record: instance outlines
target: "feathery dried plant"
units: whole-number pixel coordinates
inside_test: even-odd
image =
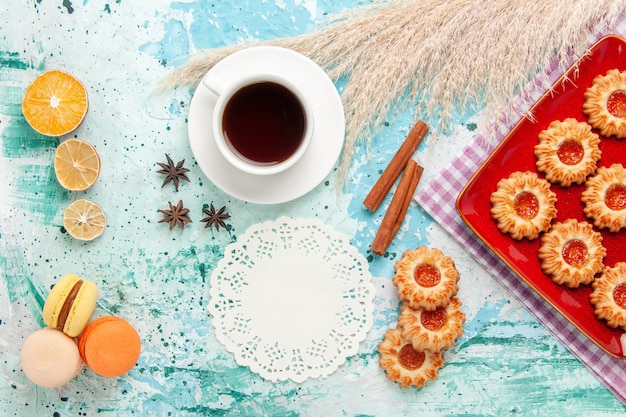
[[[414,117],[424,120],[437,132],[446,132],[454,118],[484,108],[488,118],[492,118],[505,109],[520,88],[556,57],[563,67],[574,57],[582,56],[589,42],[589,35],[601,32],[614,22],[626,8],[626,0],[552,0],[530,1],[490,0],[392,0],[386,3],[377,3],[341,13],[333,17],[317,30],[309,34],[201,51],[163,80],[162,89],[181,85],[196,86],[208,70],[229,54],[251,45],[272,45],[290,48],[310,58],[325,70],[335,82],[344,76],[347,80],[342,98],[346,116],[346,135],[340,170],[346,176],[356,143],[364,138],[367,144],[393,108],[414,105]]]

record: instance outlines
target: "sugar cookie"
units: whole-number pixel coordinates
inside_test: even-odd
[[[384,338],[379,344],[378,348],[379,358],[379,365],[385,372],[386,377],[390,380],[398,383],[401,387],[406,388],[413,386],[420,388],[424,386],[428,381],[435,379],[438,375],[438,370],[444,365],[444,360],[441,352],[421,351],[415,350],[412,344],[402,337],[402,330],[397,329],[390,329],[385,333]]]
[[[595,176],[589,178],[586,183],[586,188],[581,195],[581,199],[585,206],[583,210],[586,216],[591,219],[596,227],[604,229],[609,229],[610,232],[617,232],[626,226],[626,169],[620,164],[613,164],[610,168],[600,167]]]
[[[431,249],[421,245],[418,249],[405,251],[401,259],[394,264],[395,273],[392,279],[394,284],[398,287],[398,294],[401,299],[415,309],[425,308],[427,310],[433,310],[440,306],[448,304],[451,297],[457,293],[458,289],[457,283],[459,275],[453,260],[449,257],[444,255],[440,250],[435,248]]]
[[[616,69],[611,69],[604,75],[599,75],[594,78],[592,86],[587,89],[584,94],[585,103],[583,105],[583,111],[588,117],[589,124],[600,131],[600,134],[604,136],[614,136],[618,138],[622,138],[626,137],[626,71],[621,72]]]
[[[498,182],[496,191],[492,193],[490,198],[491,206],[491,216],[497,223],[497,227],[501,232],[510,234],[513,239],[520,240],[524,238],[531,240],[537,238],[541,232],[548,230],[552,220],[556,217],[557,211],[555,204],[557,200],[556,194],[550,190],[550,183],[546,180],[538,177],[536,173],[528,171],[524,172],[516,171],[507,178],[503,178]]]
[[[615,328],[619,327],[626,331],[626,262],[617,262],[613,268],[609,267],[605,267],[602,275],[595,280],[592,284],[593,291],[590,295],[590,301],[594,308],[595,315],[600,319],[606,320],[609,326]]]
[[[401,305],[401,313],[398,319],[398,325],[402,330],[402,334],[403,338],[411,342],[415,350],[441,351],[452,347],[456,341],[463,333],[463,324],[466,320],[466,316],[461,310],[461,301],[457,298],[452,298],[450,302],[447,306],[441,306],[432,311],[428,311],[424,309],[413,310],[408,304]]]
[[[562,121],[556,120],[550,123],[547,129],[538,134],[539,142],[534,148],[534,153],[537,158],[536,165],[538,170],[544,173],[547,180],[552,183],[559,184],[564,187],[569,187],[572,183],[581,184],[585,181],[587,177],[595,172],[597,168],[597,162],[601,156],[601,151],[599,147],[600,139],[598,135],[592,132],[591,126],[584,122],[580,122],[573,118],[568,118]]]
[[[574,219],[568,219],[561,223],[555,223],[550,231],[541,236],[541,246],[538,252],[542,270],[551,277],[553,281],[559,285],[563,284],[573,288],[591,283],[597,273],[601,272],[604,266],[603,259],[608,251],[602,246],[602,235],[598,232],[594,231],[592,225],[586,222],[579,222]]]

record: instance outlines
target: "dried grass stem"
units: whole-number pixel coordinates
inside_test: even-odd
[[[378,3],[337,15],[313,33],[292,37],[259,42],[253,45],[274,45],[290,48],[306,55],[327,71],[333,80],[348,78],[342,98],[346,115],[346,137],[341,168],[346,174],[357,142],[363,139],[369,140],[395,106],[414,105],[415,119],[423,119],[436,132],[445,132],[457,116],[463,116],[469,111],[485,108],[488,116],[494,117],[506,107],[523,86],[556,56],[563,65],[572,57],[582,56],[589,42],[589,35],[600,32],[613,23],[626,8],[626,0],[571,0],[565,3],[559,0],[530,1],[486,0],[397,0],[382,4]],[[200,52],[166,78],[163,83],[164,89],[179,85],[195,86],[208,70],[220,60],[235,51],[253,44],[231,46]]]

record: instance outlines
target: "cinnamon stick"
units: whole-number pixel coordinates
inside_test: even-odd
[[[420,180],[424,170],[424,168],[418,164],[417,164],[415,172],[412,177],[412,181],[409,186],[407,194],[404,200],[398,217],[394,226],[394,229],[392,233],[392,238],[394,237],[401,226],[403,222],[405,216],[418,184]]]
[[[410,160],[406,163],[406,167],[391,201],[371,246],[372,251],[378,255],[382,255],[387,249],[401,225],[423,172],[423,168],[417,164],[414,160]]]
[[[373,212],[376,211],[390,190],[392,186],[402,171],[424,137],[428,131],[428,127],[423,121],[418,120],[403,143],[387,166],[378,180],[368,194],[363,202],[364,206]]]

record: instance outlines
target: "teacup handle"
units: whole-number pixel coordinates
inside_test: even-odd
[[[223,92],[226,85],[222,78],[218,76],[211,72],[209,72],[204,76],[202,80],[202,84],[213,93],[217,96],[220,96]]]

